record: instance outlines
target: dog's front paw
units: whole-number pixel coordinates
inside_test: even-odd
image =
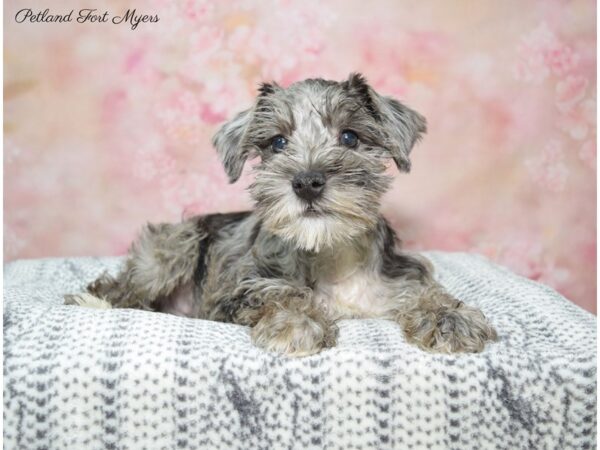
[[[413,309],[402,314],[400,318],[407,340],[425,350],[434,352],[447,353],[455,353],[459,352],[474,353],[481,352],[484,348],[486,343],[497,339],[497,334],[495,330],[488,322],[483,314],[479,309],[467,306],[460,302],[453,299],[450,304],[421,306]]]
[[[319,311],[311,311],[307,308],[298,309],[289,307],[289,302],[287,307],[280,304],[271,305],[263,309],[263,314],[251,331],[251,336],[254,344],[268,351],[295,357],[307,356],[317,353],[323,349],[334,346],[337,338],[337,325],[325,319]],[[303,302],[303,299],[297,299],[297,302]]]

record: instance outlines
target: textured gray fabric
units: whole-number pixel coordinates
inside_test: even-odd
[[[427,253],[436,266],[438,279],[456,296],[483,309],[502,339],[477,355],[434,355],[406,344],[398,324],[381,320],[352,320],[341,322],[338,346],[317,355],[300,359],[290,359],[263,352],[252,345],[246,327],[133,310],[95,310],[62,305],[62,293],[76,292],[105,269],[115,272],[122,260],[118,258],[45,259],[13,262],[5,267],[4,314],[4,440],[6,449],[195,448],[283,449],[288,448],[313,448],[584,449],[596,445],[596,319],[549,288],[527,280],[471,254]]]

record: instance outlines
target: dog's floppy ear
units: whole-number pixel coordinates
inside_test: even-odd
[[[231,184],[237,181],[241,174],[242,170],[252,148],[245,144],[245,136],[248,125],[251,123],[254,107],[237,114],[234,118],[223,125],[221,127],[214,136],[212,141],[223,164]]]
[[[381,125],[385,148],[389,150],[399,170],[406,172],[410,171],[411,164],[409,155],[413,147],[426,131],[426,119],[420,114],[393,98],[382,96],[369,86],[362,75],[354,73],[350,75],[347,82],[349,89],[353,90],[364,99],[367,110],[372,114]]]
[[[411,167],[411,163],[409,155],[416,142],[421,139],[422,134],[426,132],[426,119],[420,114],[396,100],[390,97],[385,97],[375,94],[379,98],[376,102],[377,106],[381,113],[384,132],[388,135],[389,139],[387,147],[390,151],[397,166],[400,171],[409,172]]]
[[[242,173],[243,167],[248,157],[255,155],[256,148],[248,139],[250,125],[255,117],[255,112],[264,109],[263,102],[267,100],[266,98],[281,88],[275,83],[263,83],[259,86],[258,95],[254,107],[237,114],[233,119],[221,126],[213,138],[212,142],[218,153],[231,183],[237,181]]]

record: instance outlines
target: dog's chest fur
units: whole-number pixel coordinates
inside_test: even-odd
[[[379,274],[369,263],[366,259],[360,258],[358,253],[342,250],[333,255],[327,255],[321,258],[316,267],[316,279],[313,289],[315,299],[332,318],[338,319],[386,317],[390,314],[393,305],[388,287]]]

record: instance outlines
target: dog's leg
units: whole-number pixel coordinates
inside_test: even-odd
[[[325,348],[331,347],[335,345],[338,329],[334,322],[328,318],[326,313],[313,301],[312,292],[309,288],[300,288],[287,283],[282,279],[252,279],[252,283],[242,287],[244,291],[244,306],[237,312],[235,322],[252,326],[251,335],[254,344],[266,350],[297,357],[314,354]]]
[[[186,285],[192,283],[195,269],[198,262],[200,242],[206,237],[195,218],[176,224],[148,224],[131,247],[123,269],[116,277],[105,274],[87,286],[87,293],[70,295],[65,296],[65,303],[93,307],[135,308],[153,310],[160,310],[161,304],[172,303],[171,296],[175,295]]]
[[[447,293],[443,287],[433,279],[433,268],[430,263],[419,258],[406,258],[407,264],[414,264],[415,268],[406,270],[407,277],[396,280],[394,287],[394,295],[398,302],[398,306],[395,312],[395,319],[401,324],[407,340],[425,350],[444,353],[467,352],[481,352],[487,342],[498,339],[496,332],[479,309],[468,306]]]

